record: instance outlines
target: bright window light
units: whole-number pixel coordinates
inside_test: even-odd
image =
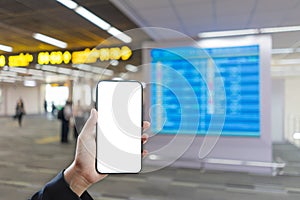
[[[33,36],[36,39],[41,41],[52,45],[55,46],[62,48],[66,48],[67,47],[67,43],[64,42],[48,36],[38,33],[34,33]]]
[[[296,132],[293,134],[293,138],[296,139],[300,139],[300,132]]]
[[[111,26],[111,25],[94,14],[88,10],[81,6],[78,6],[75,10],[75,12],[91,22],[97,26],[104,30],[108,30]]]
[[[232,36],[245,35],[256,34],[260,33],[258,29],[245,29],[243,30],[236,30],[224,31],[208,32],[199,33],[198,36],[201,38],[219,37]]]
[[[13,48],[9,46],[3,45],[0,44],[0,50],[8,52],[12,52],[13,50]]]
[[[35,87],[37,85],[35,80],[24,80],[24,86],[29,87]]]
[[[74,9],[79,5],[77,3],[71,0],[58,0],[56,1],[62,4],[68,8],[70,9]]]

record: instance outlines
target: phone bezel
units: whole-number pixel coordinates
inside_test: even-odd
[[[143,144],[142,140],[143,126],[143,88],[142,84],[138,81],[132,80],[101,80],[97,83],[96,88],[96,99],[95,108],[98,112],[98,85],[102,82],[134,82],[139,84],[141,89],[141,135],[140,133],[141,139],[141,166],[140,164],[141,168],[136,172],[113,172],[115,173],[109,172],[103,172],[99,171],[97,164],[98,152],[98,144],[97,140],[98,134],[98,121],[97,119],[96,130],[96,152],[95,163],[95,167],[96,171],[100,174],[137,174],[141,172],[142,168],[142,160]]]

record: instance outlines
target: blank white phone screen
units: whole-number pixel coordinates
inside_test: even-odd
[[[98,172],[103,173],[138,173],[141,169],[141,152],[142,146],[141,142],[142,126],[142,87],[140,83],[136,81],[100,81],[97,86],[97,107],[98,111],[97,132],[97,162],[96,167]]]

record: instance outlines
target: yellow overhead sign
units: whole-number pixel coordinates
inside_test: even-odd
[[[71,59],[71,53],[69,51],[65,51],[63,54],[61,51],[54,51],[52,52],[42,52],[38,53],[38,64],[42,65],[47,64],[51,64],[53,65],[58,64],[56,65],[63,64],[69,64],[69,63]]]
[[[4,55],[0,55],[0,67],[4,67],[6,63],[5,56]]]
[[[98,49],[94,47],[92,50],[88,48],[82,51],[73,51],[71,54],[69,51],[65,51],[39,52],[35,58],[34,58],[33,54],[27,53],[21,53],[17,55],[11,55],[7,57],[4,55],[0,55],[0,67],[7,65],[11,67],[27,67],[35,60],[38,64],[43,65],[51,64],[52,65],[68,64],[72,62],[72,64],[97,63],[95,62],[99,61],[122,60],[128,60],[132,55],[132,50],[126,46],[121,47],[103,48]]]
[[[8,66],[13,67],[24,67],[29,66],[29,65],[33,60],[33,55],[28,53],[25,54],[21,53],[19,55],[15,55],[11,56],[8,57]]]
[[[72,63],[75,64],[92,63],[98,62],[97,61],[97,59],[99,55],[97,54],[98,52],[92,50],[88,49],[88,48],[83,51],[74,51],[72,54]]]
[[[98,58],[100,61],[119,60],[127,60],[131,57],[132,53],[131,49],[130,48],[126,46],[121,46],[123,47],[103,48],[97,49],[95,48],[91,50],[88,48],[83,51],[74,51],[72,54],[72,63],[75,64],[93,63],[97,62]]]

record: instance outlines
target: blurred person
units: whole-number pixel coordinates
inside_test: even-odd
[[[24,103],[22,99],[23,98],[19,98],[16,105],[16,109],[15,107],[16,111],[15,118],[19,119],[18,120],[19,127],[23,126],[22,125],[22,120],[24,113],[25,115],[25,110]]]
[[[54,178],[49,182],[39,191],[32,196],[30,200],[94,200],[87,191],[89,187],[103,179],[108,175],[106,174],[99,174],[96,170],[95,165],[96,167],[96,133],[95,128],[97,121],[98,114],[96,110],[92,108],[89,118],[85,124],[78,138],[76,148],[75,157],[73,161],[68,168],[61,172]],[[150,126],[150,122],[143,122],[143,129],[145,130]],[[142,134],[142,142],[146,143],[148,138],[147,134]],[[142,150],[143,157],[147,154],[147,150]]]
[[[52,102],[51,108],[52,108],[51,112],[54,117],[55,115],[56,107],[53,101]]]
[[[61,143],[68,143],[68,137],[70,126],[70,122],[72,115],[72,101],[68,100],[65,105],[62,109],[62,114],[61,119],[62,123],[61,130]]]
[[[47,102],[48,101],[44,100],[44,111],[47,115],[48,110],[47,112]]]

